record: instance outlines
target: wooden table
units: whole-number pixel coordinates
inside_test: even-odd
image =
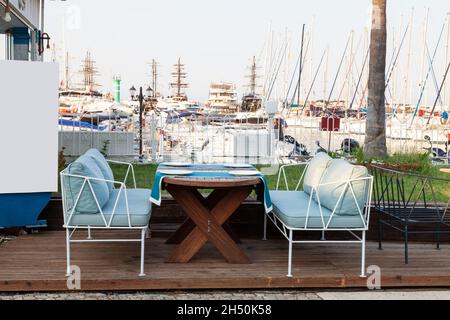
[[[252,191],[263,186],[261,179],[256,177],[228,178],[164,177],[163,186],[173,197],[182,208],[189,218],[184,223],[166,243],[171,244],[178,244],[178,246],[166,262],[171,263],[188,263],[203,246],[209,241],[215,246],[230,264],[249,264],[250,260],[238,246],[239,240],[234,234],[226,223]],[[198,191],[202,189],[213,189],[210,195],[205,197]]]

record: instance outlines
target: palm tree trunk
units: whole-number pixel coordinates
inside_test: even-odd
[[[386,136],[385,92],[386,80],[385,71],[386,73],[386,40],[387,36],[386,19],[386,0],[372,0],[372,23],[370,53],[369,89],[368,98],[368,110],[366,126],[365,152],[368,157],[383,157],[387,155]]]

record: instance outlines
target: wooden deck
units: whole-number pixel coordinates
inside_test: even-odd
[[[138,278],[139,260],[139,244],[133,243],[74,244],[72,249],[73,263],[81,268],[82,276],[81,286],[83,291],[128,290],[201,289],[243,289],[296,288],[366,288],[366,280],[359,278],[359,266],[360,252],[358,246],[324,245],[295,245],[294,250],[294,278],[285,278],[287,265],[287,241],[279,240],[260,241],[244,239],[241,247],[252,261],[251,265],[231,265],[225,262],[221,255],[210,245],[205,246],[190,264],[171,264],[163,263],[175,246],[163,244],[165,239],[158,238],[147,240],[146,257],[146,277]],[[0,291],[66,291],[64,233],[56,231],[24,236],[0,245]],[[367,265],[378,265],[382,269],[382,287],[450,287],[450,247],[446,244],[439,252],[430,244],[412,244],[410,250],[411,263],[406,267],[403,262],[403,248],[402,244],[386,243],[384,251],[378,251],[376,243],[367,243]]]

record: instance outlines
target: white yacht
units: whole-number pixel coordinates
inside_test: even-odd
[[[236,87],[234,84],[225,82],[218,82],[214,83],[211,83],[210,88],[208,101],[206,105],[206,110],[208,113],[221,114],[227,114],[234,113],[238,112],[238,102],[237,98]]]

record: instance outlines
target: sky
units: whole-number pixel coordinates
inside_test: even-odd
[[[312,82],[314,72],[325,48],[329,48],[329,57],[323,67],[313,93],[317,99],[326,94],[334,77],[349,34],[354,30],[353,49],[356,53],[355,64],[361,68],[364,55],[363,42],[364,28],[370,24],[371,0],[345,0],[341,1],[323,0],[229,0],[225,1],[207,0],[126,0],[69,0],[64,2],[58,1],[46,1],[46,19],[45,28],[52,38],[57,49],[55,53],[47,52],[47,59],[62,59],[64,48],[70,53],[70,66],[72,72],[78,71],[86,51],[91,51],[100,73],[98,79],[103,91],[112,91],[112,77],[117,74],[123,78],[122,94],[127,98],[130,85],[147,87],[150,82],[150,61],[155,58],[159,64],[159,86],[164,95],[169,95],[168,85],[173,65],[180,56],[185,65],[190,86],[186,93],[191,99],[204,100],[208,97],[209,84],[214,81],[227,81],[236,83],[239,93],[243,93],[246,80],[247,68],[253,56],[261,57],[259,66],[263,67],[269,26],[274,34],[273,48],[281,47],[281,42],[288,38],[287,59],[281,68],[276,89],[277,96],[284,93],[300,50],[301,28],[305,23],[307,32],[312,35],[304,83]],[[408,99],[415,99],[421,77],[426,69],[423,65],[423,25],[427,6],[429,10],[428,42],[432,52],[450,7],[450,0],[388,0],[389,38],[388,45],[390,52],[399,44],[403,31],[411,16],[411,8],[415,7],[410,51],[408,37],[401,53],[396,79],[397,96],[401,96],[406,89]],[[445,61],[445,42],[443,39],[437,55],[436,70],[437,78],[442,79]],[[412,79],[407,87],[401,84],[407,74]],[[432,100],[432,85],[425,99]],[[409,72],[407,66],[408,51],[412,56],[409,61]],[[75,74],[72,82],[77,82]],[[309,89],[307,84],[303,90]]]

